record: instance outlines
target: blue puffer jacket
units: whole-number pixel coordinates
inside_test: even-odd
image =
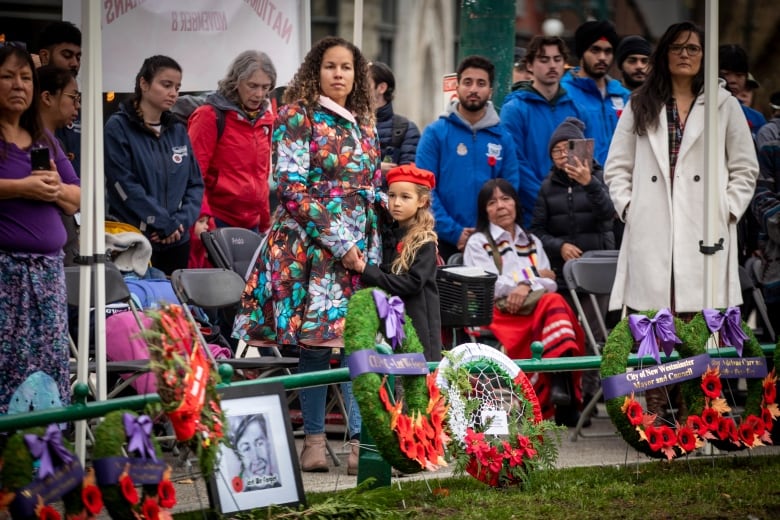
[[[477,215],[477,195],[484,183],[493,178],[504,178],[517,189],[519,182],[517,159],[513,139],[502,125],[492,103],[488,103],[486,115],[474,126],[462,119],[457,110],[457,99],[449,107],[447,112],[425,129],[418,145],[416,157],[416,166],[434,172],[437,187],[433,190],[432,205],[436,222],[436,230],[440,239],[454,246],[462,233],[464,227],[475,227]]]
[[[184,230],[181,240],[171,246],[189,241],[189,230],[199,215],[204,187],[199,167],[191,146],[186,127],[177,121],[170,112],[163,113],[161,118],[162,128],[159,136],[144,126],[130,101],[120,105],[120,109],[108,119],[104,132],[104,144],[106,187],[111,214],[123,222],[136,226],[148,236],[154,231],[165,238],[182,226]],[[161,244],[155,242],[154,249],[166,249]]]
[[[601,164],[605,164],[612,137],[620,115],[627,104],[630,93],[618,80],[607,78],[606,87],[606,96],[603,97],[594,80],[590,78],[577,76],[580,67],[576,67],[565,73],[561,81],[561,85],[567,92],[579,109],[589,115],[586,124],[590,129],[591,135],[595,140],[594,158]]]
[[[414,162],[416,151],[420,137],[420,132],[415,123],[409,120],[407,128],[400,145],[397,149],[392,146],[393,120],[394,110],[390,102],[376,110],[376,125],[380,143],[380,148],[382,160],[385,161],[385,157],[390,157],[392,162],[396,164],[408,164]]]
[[[518,194],[523,207],[524,228],[528,229],[532,220],[534,208],[540,187],[552,166],[549,150],[549,139],[559,124],[568,117],[575,117],[586,123],[585,137],[593,137],[587,122],[587,117],[574,103],[564,89],[559,88],[558,93],[549,101],[529,84],[524,86],[508,95],[505,99],[501,111],[501,121],[513,137],[518,157],[520,181]]]

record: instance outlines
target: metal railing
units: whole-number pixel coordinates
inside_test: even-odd
[[[74,386],[73,403],[69,406],[25,413],[0,416],[0,433],[57,423],[83,420],[103,416],[112,411],[123,409],[142,411],[148,404],[160,402],[159,394],[149,394],[117,398],[95,402],[86,402],[90,391],[85,383],[79,383]],[[348,368],[339,368],[323,371],[268,377],[260,379],[231,382],[234,370],[230,365],[222,364],[219,368],[220,375],[225,385],[242,386],[280,382],[288,390],[346,382],[349,378]],[[532,346],[533,357],[529,359],[517,360],[516,364],[525,372],[553,372],[600,369],[601,356],[588,356],[541,359],[542,348],[539,344]],[[639,357],[635,354],[631,354],[626,362],[629,367],[649,366],[656,364],[651,356]],[[709,354],[713,357],[737,357],[736,349],[730,347],[725,347]],[[761,345],[765,355],[770,356],[774,354],[775,344]],[[681,358],[676,351],[664,361],[673,361]],[[432,371],[438,364],[432,361],[428,366]]]

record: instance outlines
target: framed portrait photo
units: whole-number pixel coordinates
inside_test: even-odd
[[[219,389],[226,421],[226,430],[229,446],[222,446],[218,466],[209,481],[209,495],[213,508],[224,515],[273,505],[294,506],[304,503],[305,498],[284,389],[280,383],[231,386]]]

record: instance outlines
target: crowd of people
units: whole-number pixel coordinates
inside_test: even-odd
[[[298,349],[300,372],[325,370],[342,359],[344,324],[349,298],[360,288],[374,285],[402,298],[430,362],[440,360],[442,348],[436,268],[451,256],[462,252],[464,263],[497,274],[491,330],[511,358],[530,358],[530,341],[542,341],[546,358],[586,354],[585,337],[561,281],[563,264],[592,250],[619,250],[617,275],[609,308],[635,310],[669,308],[683,318],[702,309],[701,251],[705,177],[716,185],[720,197],[713,221],[724,250],[716,275],[714,303],[722,308],[743,303],[736,269],[748,257],[760,257],[765,296],[776,330],[780,328],[780,92],[772,96],[773,119],[768,122],[749,103],[758,84],[749,73],[746,51],[736,45],[722,45],[719,54],[717,159],[708,172],[704,170],[704,32],[693,23],[672,24],[654,46],[639,34],[620,38],[610,21],[586,21],[574,31],[574,67],[566,41],[556,36],[537,36],[515,54],[512,90],[499,110],[492,102],[496,67],[488,56],[466,56],[457,66],[457,92],[442,116],[421,131],[414,122],[394,112],[395,76],[387,64],[369,61],[354,44],[329,36],[315,43],[278,99],[272,96],[277,80],[273,59],[257,49],[240,53],[229,65],[224,77],[184,124],[171,113],[185,72],[172,57],[157,55],[143,60],[132,93],[104,128],[107,214],[138,229],[152,245],[152,265],[169,276],[175,269],[208,265],[198,234],[214,227],[239,226],[265,235],[233,325],[233,337]],[[65,404],[68,400],[68,355],[62,255],[74,251],[79,200],[80,31],[69,22],[56,22],[41,35],[36,62],[29,52],[9,43],[0,48],[0,284],[0,361],[11,369],[0,376],[0,414],[10,411],[25,380],[38,371],[47,376]],[[598,382],[576,373],[533,376],[545,417],[573,427],[584,401],[597,392]],[[327,471],[325,428],[326,387],[300,390],[305,440],[300,458],[302,471]],[[348,472],[356,473],[360,415],[347,382],[342,389],[347,405],[351,450]],[[265,422],[244,420],[235,428],[268,433]],[[50,163],[37,167],[32,149],[49,148]],[[608,75],[614,65],[622,78]]]

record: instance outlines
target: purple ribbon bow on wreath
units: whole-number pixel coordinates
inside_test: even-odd
[[[74,460],[74,456],[70,452],[62,443],[62,434],[58,424],[50,424],[47,429],[43,437],[33,434],[25,434],[24,439],[34,459],[39,460],[38,479],[42,480],[49,476],[54,474],[54,458],[58,459],[63,464],[68,464]]]
[[[135,451],[139,453],[140,457],[144,459],[148,458],[155,462],[157,461],[155,451],[151,441],[151,436],[153,425],[151,418],[147,415],[141,415],[136,417],[126,412],[123,417],[125,432],[128,439],[128,445],[127,449],[128,453]]]
[[[389,299],[384,292],[377,290],[373,290],[372,293],[377,309],[379,317],[384,320],[385,330],[385,337],[390,341],[391,345],[394,350],[402,343],[405,338],[405,334],[403,328],[405,322],[403,301],[397,296],[391,296]]]
[[[734,347],[739,357],[742,357],[744,341],[748,339],[748,337],[741,328],[741,310],[737,307],[729,307],[726,311],[722,311],[715,309],[704,309],[702,313],[705,319],[707,326],[711,333],[720,332],[721,336],[722,344]]]
[[[640,342],[638,353],[639,358],[650,355],[660,364],[659,343],[667,357],[673,352],[675,345],[683,342],[676,335],[674,324],[674,319],[669,309],[661,309],[652,319],[646,316],[638,314],[633,314],[629,316],[629,326],[634,339]]]

